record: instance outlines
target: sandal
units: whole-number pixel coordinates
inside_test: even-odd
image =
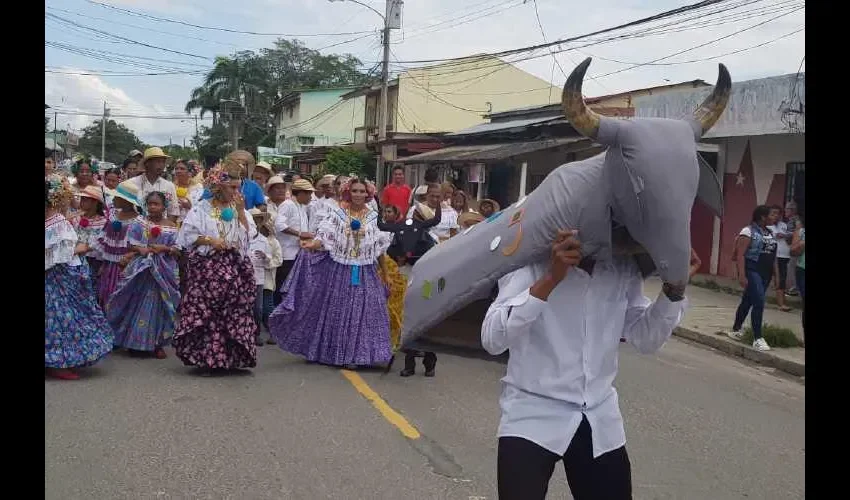
[[[780,311],[785,312],[791,312],[793,309],[791,307],[787,306],[780,306],[779,309]]]

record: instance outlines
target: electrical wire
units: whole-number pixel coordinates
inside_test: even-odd
[[[124,23],[110,19],[87,15],[76,11],[72,11],[46,5],[46,9],[97,21],[99,21],[113,25],[131,27],[129,28],[139,29],[138,25],[128,23]],[[241,46],[232,43],[198,37],[183,33],[176,33],[145,27],[145,31],[194,40],[238,48]],[[259,48],[249,50],[261,50]]]
[[[781,14],[761,22],[736,31],[689,48],[674,52],[665,56],[643,63],[631,65],[629,67],[596,76],[597,78],[601,78],[617,74],[639,67],[654,63],[692,51],[731,37],[771,22],[803,9],[805,7],[800,7],[790,12]]]
[[[624,29],[624,28],[637,26],[687,12],[729,1],[730,0],[704,0],[699,2],[681,7],[612,27],[606,28],[589,33],[568,38],[559,39],[550,42],[489,53],[480,54],[476,57],[500,57],[538,50],[547,47],[559,45],[589,37]],[[414,64],[439,63],[468,60],[470,56],[463,56],[459,57],[399,61],[399,63]]]
[[[549,54],[545,53],[536,55],[532,53],[528,55],[512,59],[503,60],[492,56],[473,56],[468,58],[464,61],[458,61],[450,62],[440,66],[439,70],[429,72],[430,76],[447,75],[456,75],[471,71],[478,71],[490,68],[495,68],[492,72],[482,75],[463,80],[456,80],[440,83],[435,83],[430,86],[443,86],[456,85],[462,82],[479,80],[494,73],[505,69],[505,64],[516,64],[516,63],[548,56]],[[618,35],[606,40],[596,40],[574,47],[563,48],[553,51],[557,53],[598,45],[605,42],[614,41],[631,38],[637,38],[648,35],[628,35]],[[459,66],[482,61],[482,57],[486,57],[491,60],[490,64],[479,65],[466,69],[460,68]],[[783,14],[779,16],[791,14],[805,7],[794,7],[790,9],[779,9]],[[750,25],[747,29],[754,27]],[[769,22],[774,19],[770,19],[766,22]],[[596,76],[589,76],[590,79]]]
[[[157,46],[124,37],[86,26],[56,15],[45,12],[45,16],[62,22],[72,26],[104,35],[111,38],[133,44],[180,55],[207,60],[212,60],[212,58],[205,56],[175,50]]]
[[[586,34],[571,38],[575,40],[588,38],[587,43],[577,47],[560,48],[551,52],[558,53],[599,44],[661,34],[668,31],[657,31],[656,27],[643,30],[639,32],[622,34],[600,39],[589,38]],[[494,60],[494,56],[487,54],[483,54],[464,58],[458,58],[440,65],[442,72],[433,72],[433,74],[456,74],[464,72],[454,67],[488,59]],[[479,70],[491,67],[497,68],[496,71],[500,70],[505,62],[513,64],[550,55],[545,53],[537,55],[532,51],[528,55],[505,61],[500,59],[492,61],[490,65],[477,66],[473,69]],[[748,0],[744,2],[738,2],[737,6],[756,3],[763,0]],[[697,28],[703,28],[715,25],[729,24],[725,22],[721,23],[705,24]],[[771,12],[766,13],[770,14],[780,11],[791,13],[787,7]],[[751,15],[747,17],[763,17],[765,13],[758,15]],[[450,82],[442,85],[453,85],[458,82]],[[698,15],[694,18],[705,17],[702,15]],[[792,11],[798,8],[792,5]],[[692,29],[688,27],[683,29]]]
[[[241,34],[260,36],[293,37],[338,36],[347,36],[368,33],[372,31],[345,32],[337,33],[310,33],[304,34],[282,33],[257,32],[253,31],[241,30],[219,27],[199,25],[179,20],[154,16],[136,11],[115,6],[91,0],[87,0],[88,3],[121,12],[128,15],[139,17],[160,22],[177,24],[199,29]]]

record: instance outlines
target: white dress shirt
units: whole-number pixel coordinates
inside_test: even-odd
[[[300,250],[300,237],[285,233],[284,231],[289,228],[299,232],[305,232],[309,230],[308,205],[302,205],[293,199],[288,199],[281,204],[278,209],[274,224],[277,237],[281,247],[283,260],[295,260]]]
[[[258,286],[265,286],[265,275],[266,267],[271,259],[271,250],[267,238],[258,232],[253,237],[250,242],[249,250],[250,254],[250,259],[254,268],[255,284]]]
[[[163,177],[159,177],[154,183],[150,183],[145,174],[132,178],[133,182],[135,182],[139,189],[137,196],[138,202],[144,207],[146,196],[150,193],[155,191],[164,193],[168,205],[166,211],[168,216],[180,217],[180,209],[176,192],[176,188],[174,184]]]
[[[482,326],[482,345],[490,354],[500,354],[509,349],[510,354],[500,402],[502,413],[498,436],[522,437],[560,456],[565,453],[584,415],[592,428],[593,453],[594,458],[625,445],[625,434],[616,391],[612,385],[618,371],[618,351],[621,337],[645,354],[655,352],[664,344],[680,321],[687,305],[685,300],[674,303],[661,293],[653,304],[643,293],[643,280],[632,258],[616,258],[606,262],[597,262],[591,275],[579,268],[572,268],[544,302],[530,295],[529,288],[547,272],[548,262],[532,264],[505,276],[499,282],[499,295],[489,308]]]

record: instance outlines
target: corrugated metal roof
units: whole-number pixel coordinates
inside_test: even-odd
[[[459,131],[446,134],[446,136],[472,135],[477,134],[487,133],[515,128],[520,128],[557,119],[559,117],[547,117],[541,118],[521,119],[501,122],[489,123],[482,123]]]
[[[452,146],[396,160],[395,163],[433,163],[456,162],[483,162],[503,159],[546,149],[585,142],[590,145],[591,141],[584,137],[576,136],[574,137],[563,137],[523,142],[514,142],[480,145]]]

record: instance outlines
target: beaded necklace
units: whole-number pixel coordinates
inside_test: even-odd
[[[235,210],[232,203],[226,206],[220,208],[216,207],[212,202],[210,203],[211,209],[210,214],[216,222],[219,235],[222,240],[227,241],[227,236],[229,235],[231,227],[230,223],[233,219],[235,215]]]
[[[348,218],[349,223],[346,229],[346,233],[352,237],[353,243],[353,248],[349,251],[350,256],[355,258],[360,255],[360,245],[364,233],[363,226],[363,218],[369,210],[365,208],[357,213],[353,212],[350,208],[346,208],[345,212]]]

